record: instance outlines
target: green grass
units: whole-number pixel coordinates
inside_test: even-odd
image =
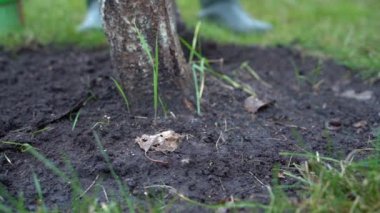
[[[307,1],[285,0],[242,0],[243,4],[248,11],[259,19],[266,20],[274,25],[274,31],[263,35],[238,35],[212,24],[204,23],[201,32],[202,36],[223,43],[229,42],[245,44],[276,45],[274,44],[295,45],[310,53],[332,57],[345,64],[355,68],[361,69],[364,76],[380,76],[380,21],[380,0],[321,0]],[[71,0],[34,0],[25,2],[26,28],[24,32],[11,36],[1,38],[0,45],[12,47],[37,41],[44,44],[53,44],[63,45],[72,44],[84,47],[102,46],[106,44],[103,32],[76,33],[76,28],[83,18],[85,10],[85,1]],[[194,28],[198,21],[197,16],[199,9],[198,1],[177,0],[183,17],[190,26]]]
[[[78,122],[80,114],[81,114],[81,113],[80,109],[76,114],[72,125],[72,131],[74,131]]]
[[[295,179],[300,183],[299,188],[300,200],[294,205],[299,212],[308,212],[312,211],[321,212],[376,212],[380,211],[380,168],[379,149],[363,149],[361,150],[355,150],[348,155],[346,159],[342,160],[338,160],[326,157],[319,156],[317,152],[315,155],[307,154],[302,156],[309,159],[301,165],[295,165],[297,173],[297,175],[287,171],[284,174]],[[354,160],[360,152],[371,153],[372,156],[367,159],[354,162]],[[284,155],[298,156],[295,154],[291,154],[288,153]]]
[[[194,64],[192,65],[192,69],[195,93],[196,105],[196,109],[197,113],[199,116],[202,115],[201,110],[201,105],[202,95],[204,90],[205,76],[206,67],[205,66],[205,59],[201,59],[201,60],[198,66],[198,64]]]
[[[130,112],[130,106],[127,96],[124,91],[123,87],[122,86],[115,78],[111,78],[115,85],[117,90],[122,98],[126,106],[128,112]]]
[[[351,67],[363,69],[363,74],[367,76],[372,75],[380,75],[380,21],[380,12],[380,1],[374,0],[319,0],[307,1],[285,0],[280,1],[276,0],[241,0],[247,10],[257,18],[267,21],[273,24],[274,28],[272,32],[262,35],[237,35],[215,25],[206,23],[201,32],[203,37],[214,39],[220,42],[230,42],[242,44],[255,44],[270,45],[279,44],[290,45],[297,44],[300,48],[305,49],[314,54],[330,56]],[[178,0],[179,5],[182,10],[182,15],[187,23],[194,27],[197,20],[197,12],[199,9],[199,4],[192,4],[186,0]]]
[[[53,43],[59,45],[75,44],[84,47],[92,47],[106,44],[104,33],[99,31],[95,31],[86,33],[77,33],[76,28],[83,18],[85,11],[85,1],[69,0],[34,0],[30,1],[24,1],[24,6],[26,25],[24,32],[18,33],[17,34],[1,38],[1,42],[0,45],[5,45],[8,47],[12,47],[22,45],[26,45],[36,41],[43,44],[49,44]]]
[[[159,57],[159,53],[158,36],[160,35],[157,35],[155,44],[154,51],[152,49],[149,45],[148,42],[145,37],[135,24],[134,29],[135,33],[136,33],[139,40],[140,45],[147,57],[149,62],[152,67],[153,78],[152,86],[153,84],[153,95],[154,115],[155,120],[157,117],[158,110],[159,96],[158,92],[159,86]]]
[[[180,38],[181,43],[191,52],[190,59],[191,59],[195,57],[199,60],[199,62],[205,63],[203,65],[193,64],[192,69],[196,71],[203,75],[202,72],[207,71],[207,74],[209,74],[215,77],[230,86],[231,86],[236,89],[240,89],[247,94],[252,96],[256,96],[256,94],[251,87],[251,86],[241,83],[229,76],[221,72],[214,70],[212,66],[211,67],[211,62],[195,49],[194,50],[193,45],[189,44],[187,41],[182,38]],[[195,95],[198,100],[197,96],[200,95],[199,98],[201,98],[201,94],[203,90],[204,89],[196,89],[196,93],[200,93]],[[193,82],[196,84],[199,83],[197,79],[193,79],[197,82]],[[201,81],[199,86],[202,86],[202,75],[201,77]],[[198,85],[194,86],[197,87]]]
[[[199,32],[201,28],[201,22],[198,22],[198,23],[195,28],[192,44],[190,51],[189,62],[190,65],[192,69],[193,78],[195,93],[196,106],[197,110],[196,110],[198,115],[201,115],[201,102],[204,85],[205,79],[205,69],[206,71],[205,64],[205,58],[201,58],[199,63],[193,61],[194,58],[197,46],[199,36]]]
[[[153,99],[155,115],[155,118],[157,118],[158,108],[158,104],[159,102],[163,105],[162,106],[164,105],[162,100],[160,99],[159,94],[159,51],[158,38],[158,34],[156,38],[156,39],[154,55],[154,63],[152,64],[153,68]]]

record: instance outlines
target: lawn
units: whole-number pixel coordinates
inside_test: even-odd
[[[305,1],[285,0],[281,1],[273,0],[260,1],[256,0],[243,0],[242,2],[247,10],[260,19],[268,21],[274,25],[274,31],[263,35],[237,35],[212,24],[204,24],[200,35],[224,43],[230,42],[248,45],[267,45],[271,46],[279,44],[292,46],[296,48],[304,49],[311,54],[315,54],[334,58],[344,64],[363,71],[364,76],[379,76],[380,64],[380,21],[380,2],[376,0],[325,0]],[[61,45],[70,44],[88,47],[98,46],[106,43],[102,32],[93,32],[80,34],[76,32],[76,26],[80,23],[85,11],[85,1],[69,0],[57,0],[53,1],[43,0],[29,0],[25,2],[26,31],[10,37],[2,38],[2,45],[11,46],[30,43],[32,41],[37,41],[43,44],[57,44]],[[187,24],[193,28],[198,21],[197,14],[199,10],[199,5],[197,1],[177,0],[183,17]]]
[[[291,0],[285,0],[281,1],[275,0],[244,0],[242,1],[246,9],[252,12],[257,18],[268,21],[274,25],[274,30],[268,34],[262,35],[236,35],[226,30],[220,28],[214,25],[208,24],[202,28],[202,35],[208,38],[212,38],[221,42],[230,42],[246,44],[274,45],[279,44],[290,45],[304,49],[308,52],[332,57],[345,64],[357,68],[362,68],[366,74],[374,74],[380,70],[380,21],[380,12],[380,1],[372,0],[336,0],[332,1],[328,0],[301,1]],[[194,4],[189,4],[188,0],[179,0],[179,4],[181,8],[187,8],[186,10],[182,9],[182,13],[185,20],[192,26],[197,22],[197,17],[198,5]]]

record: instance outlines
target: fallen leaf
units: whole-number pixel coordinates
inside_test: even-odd
[[[336,119],[332,119],[328,121],[325,123],[325,127],[329,130],[336,131],[340,129],[341,129],[342,125],[342,123],[340,119],[338,118],[334,118]]]
[[[135,141],[140,147],[142,149],[146,152],[150,150],[165,152],[171,152],[175,151],[178,147],[183,137],[183,136],[171,130],[169,130],[158,134],[152,135],[147,135],[145,134],[140,137],[136,137]]]
[[[248,112],[255,113],[260,110],[260,109],[269,105],[273,101],[263,101],[254,96],[250,96],[245,100],[244,105],[245,108]]]
[[[195,109],[193,105],[189,100],[185,98],[184,100],[183,98],[183,101],[187,109],[189,109],[189,111],[193,111],[191,112],[195,111]]]
[[[341,96],[346,98],[355,99],[359,101],[365,101],[370,100],[373,96],[373,91],[371,91],[367,90],[360,93],[357,93],[353,90],[351,89],[344,92],[339,96]]]
[[[368,122],[364,120],[362,120],[353,124],[353,127],[358,128],[365,128],[368,124]]]
[[[283,173],[282,171],[278,173],[278,178],[281,179],[285,179],[286,178],[284,172]]]

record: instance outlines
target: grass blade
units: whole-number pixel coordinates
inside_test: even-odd
[[[111,174],[117,183],[118,186],[123,196],[126,201],[128,206],[129,212],[134,213],[135,211],[134,205],[125,187],[122,183],[119,176],[116,173],[113,168],[110,160],[108,155],[106,153],[104,148],[102,144],[99,136],[96,131],[93,130],[93,135],[95,139],[95,141],[100,151],[110,170]]]
[[[197,113],[199,115],[201,115],[200,108],[199,92],[198,83],[199,85],[196,71],[196,69],[194,65],[195,65],[194,63],[192,71],[193,75],[194,86],[195,90],[196,101]]]
[[[146,39],[139,29],[137,27],[135,23],[134,27],[134,30],[136,33],[139,40],[141,46],[143,50],[147,56],[150,64],[151,64],[153,71],[153,91],[154,95],[153,99],[154,111],[154,117],[156,120],[157,116],[159,99],[158,87],[159,67],[159,51],[158,38],[158,34],[156,38],[154,57],[153,59],[153,52]]]
[[[240,67],[241,69],[245,69],[253,78],[257,80],[265,86],[269,88],[272,88],[272,86],[261,78],[255,70],[251,67],[247,61],[243,63],[242,63]]]
[[[72,131],[74,131],[76,126],[79,119],[79,118],[81,111],[79,110],[76,114],[75,119],[74,117],[74,121],[72,127]]]
[[[201,26],[201,22],[198,22],[195,28],[192,44],[192,46],[189,58],[189,64],[192,64],[195,52],[198,39],[199,38],[199,34]]]
[[[204,83],[205,79],[204,76],[205,68],[204,63],[205,65],[205,60],[206,59],[202,58],[199,67],[197,64],[193,64],[192,69],[193,77],[195,92],[196,100],[197,114],[200,115],[201,115],[201,101],[204,87]],[[197,72],[201,73],[199,74],[199,80],[198,78]]]
[[[158,103],[159,99],[158,90],[158,84],[159,66],[159,51],[158,42],[158,38],[157,36],[156,41],[155,54],[153,74],[153,83],[154,101],[154,107],[155,114],[154,116],[156,120],[158,109]]]
[[[38,205],[41,205],[44,211],[45,210],[46,210],[45,204],[44,202],[43,195],[40,183],[36,174],[33,171],[33,179],[36,190],[38,197]]]
[[[125,93],[123,88],[119,82],[115,79],[112,76],[111,78],[115,85],[119,93],[122,97],[127,108],[127,111],[130,112],[130,107],[128,99]]]
[[[57,167],[50,161],[48,159],[38,152],[37,152],[35,148],[28,144],[24,144],[24,146],[28,147],[27,151],[40,161],[49,169],[54,173],[61,178],[66,182],[70,182],[70,180],[67,176],[66,174],[65,174]]]
[[[200,60],[202,60],[202,57],[205,61],[205,65],[206,69],[205,70],[213,76],[219,79],[220,79],[230,85],[236,89],[240,89],[249,95],[254,96],[256,97],[257,95],[249,86],[242,84],[232,79],[232,78],[225,74],[212,69],[212,68],[208,60],[205,58],[198,52],[194,50],[193,54]],[[181,38],[180,39],[180,40],[184,46],[190,50],[194,49],[192,47],[185,39]]]
[[[169,112],[168,107],[165,103],[161,98],[160,96],[159,98],[159,102],[162,109],[165,117],[167,117],[167,116]]]
[[[141,46],[143,50],[146,54],[151,65],[154,67],[154,60],[153,58],[151,49],[146,39],[139,29],[138,28],[135,22],[134,24],[134,28],[133,28],[136,33],[139,40]]]

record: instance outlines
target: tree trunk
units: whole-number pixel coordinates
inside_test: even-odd
[[[144,49],[136,30],[137,29],[145,39],[150,49],[151,54],[154,58],[156,48],[159,48],[159,95],[172,112],[180,110],[177,106],[182,106],[184,100],[190,94],[191,86],[191,73],[189,67],[184,58],[176,30],[176,6],[174,0],[104,0],[102,7],[105,31],[107,35],[111,50],[111,56],[116,74],[125,89],[133,111],[148,114],[152,113],[153,103],[153,67],[147,53]],[[147,103],[147,97],[151,97],[152,101]]]

